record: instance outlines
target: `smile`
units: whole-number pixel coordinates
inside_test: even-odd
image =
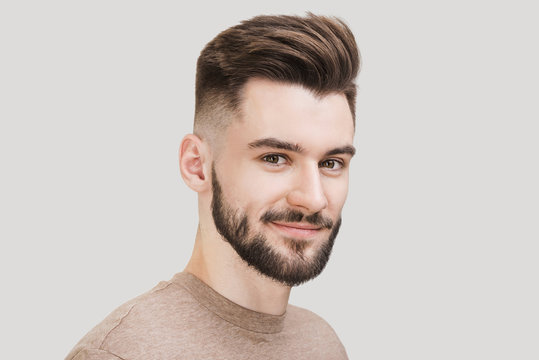
[[[315,225],[304,223],[287,223],[271,222],[271,224],[281,232],[290,237],[306,239],[311,238],[317,235],[321,230],[321,228]]]

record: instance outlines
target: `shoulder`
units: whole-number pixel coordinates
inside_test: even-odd
[[[339,353],[341,359],[347,359],[346,351],[338,336],[330,324],[321,317],[313,312],[303,308],[292,305],[288,305],[287,311],[286,324],[287,331],[292,333],[301,338],[302,341],[312,342],[315,346],[330,352],[334,355]]]
[[[163,281],[151,290],[123,304],[113,311],[102,321],[85,335],[67,356],[66,360],[101,359],[105,360],[122,358],[118,354],[135,344],[142,346],[146,340],[150,339],[155,332],[162,333],[167,326],[162,323],[184,309],[187,313],[192,306],[193,301],[192,297],[184,288],[169,281]]]
[[[69,359],[76,360],[124,360],[119,357],[105,350],[93,349],[82,349],[76,353],[73,357],[68,357]]]
[[[287,319],[290,323],[290,325],[299,326],[313,326],[320,329],[334,333],[333,329],[331,327],[322,317],[311,311],[297,306],[292,305],[288,305],[287,310]]]

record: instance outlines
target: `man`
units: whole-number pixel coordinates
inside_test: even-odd
[[[118,308],[81,340],[66,359],[347,359],[346,352],[335,333],[326,322],[311,312],[288,304],[291,287],[316,277],[326,265],[341,222],[341,212],[348,191],[348,168],[355,151],[353,145],[356,87],[354,82],[359,68],[359,55],[353,35],[345,24],[338,20],[309,14],[305,17],[279,16],[258,16],[222,32],[203,49],[197,63],[194,134],[185,135],[180,148],[180,170],[185,183],[198,194],[199,222],[193,254],[184,271]]]

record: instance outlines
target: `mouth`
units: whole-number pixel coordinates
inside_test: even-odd
[[[275,222],[271,222],[271,225],[279,231],[284,234],[288,237],[303,239],[308,239],[313,237],[320,233],[322,228],[318,226],[306,223],[289,223]]]

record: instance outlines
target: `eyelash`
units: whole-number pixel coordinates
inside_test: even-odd
[[[260,159],[271,166],[279,166],[283,164],[279,162],[278,158],[276,163],[268,160],[268,158],[273,157],[275,157],[283,159],[287,162],[291,161],[290,160],[286,155],[282,154],[275,154],[271,153],[273,154],[267,154],[265,155]],[[336,169],[338,170],[344,168],[345,166],[344,162],[342,160],[330,158],[319,162],[319,168],[323,168],[322,164],[326,162],[332,162],[340,167]],[[335,169],[330,167],[326,167],[327,169],[331,170]]]

